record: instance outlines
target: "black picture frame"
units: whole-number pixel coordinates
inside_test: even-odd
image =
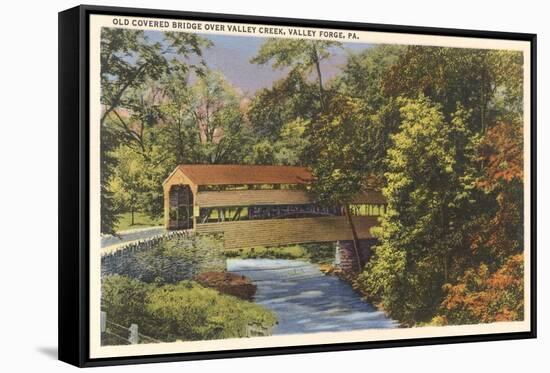
[[[536,338],[537,313],[536,280],[537,273],[536,248],[536,187],[537,183],[536,166],[536,123],[537,87],[536,68],[537,38],[536,34],[421,27],[304,19],[281,18],[144,9],[82,5],[59,13],[59,109],[59,280],[59,360],[81,367],[226,358],[380,348]],[[89,112],[88,101],[89,73],[88,54],[89,16],[93,14],[194,19],[192,20],[266,24],[286,26],[308,26],[323,28],[478,38],[515,40],[529,42],[531,54],[531,122],[530,127],[532,142],[530,151],[531,161],[531,229],[530,233],[531,241],[531,331],[522,332],[397,340],[255,349],[104,358],[90,358],[88,329],[89,319],[89,227]]]

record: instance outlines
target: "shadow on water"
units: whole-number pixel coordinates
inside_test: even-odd
[[[229,259],[227,262],[228,270],[248,277],[257,284],[256,302],[271,310],[277,315],[278,325],[273,329],[273,334],[286,334],[331,331],[345,331],[380,328],[394,328],[398,326],[397,322],[387,318],[385,314],[361,299],[360,295],[355,292],[349,284],[336,277],[324,275],[319,269],[317,265],[305,261],[273,259]]]

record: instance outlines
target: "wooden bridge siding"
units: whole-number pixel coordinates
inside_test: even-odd
[[[307,193],[308,192],[301,190],[244,190],[240,191],[220,191],[198,192],[196,200],[196,204],[201,207],[219,207],[240,206],[263,205],[307,204],[312,202]]]
[[[196,205],[203,207],[219,207],[240,206],[263,205],[307,204],[312,202],[311,198],[306,190],[278,190],[248,190],[226,191],[216,191],[198,192],[196,196]],[[357,194],[353,199],[353,203],[363,203],[384,204],[386,203],[382,195],[379,191],[368,191]]]
[[[353,236],[346,217],[323,217],[243,221],[198,224],[194,230],[198,233],[224,232],[224,245],[226,249],[260,246],[273,246],[311,242],[324,242],[342,240],[352,240]],[[377,217],[371,216],[353,218],[358,235],[360,239],[366,239],[373,238],[370,229],[377,224]]]

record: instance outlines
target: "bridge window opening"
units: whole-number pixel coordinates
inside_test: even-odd
[[[198,192],[215,191],[228,191],[251,190],[306,190],[307,186],[303,184],[226,184],[222,185],[198,185]]]
[[[303,204],[301,205],[273,205],[251,206],[227,207],[200,208],[199,214],[198,223],[215,223],[232,221],[251,220],[285,219],[330,216],[343,216],[342,209],[338,207],[324,207],[314,204]]]
[[[169,210],[168,212],[169,222],[168,229],[189,229],[193,228],[193,193],[188,185],[174,185],[169,192]]]
[[[200,208],[200,214],[198,219],[198,223],[207,223],[222,222],[231,221],[248,220],[248,207],[229,207],[225,208]]]
[[[386,204],[351,204],[350,209],[352,215],[357,216],[380,216],[386,213]]]

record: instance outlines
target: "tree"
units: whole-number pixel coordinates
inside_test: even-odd
[[[490,125],[506,112],[520,109],[522,101],[522,56],[519,52],[496,51],[475,49],[416,46],[409,46],[392,67],[384,82],[384,93],[393,97],[404,96],[412,99],[423,95],[440,104],[447,121],[460,106],[471,113],[468,123],[469,129],[475,133],[485,133]]]
[[[113,194],[109,187],[108,181],[116,168],[116,159],[113,155],[113,151],[118,147],[118,143],[117,138],[111,130],[105,127],[100,133],[101,138],[100,145],[100,205],[101,213],[100,224],[101,234],[115,234],[115,228],[118,218],[120,212],[120,208],[117,204]]]
[[[261,140],[252,145],[251,153],[247,157],[245,161],[250,164],[261,165],[271,165],[275,164],[275,150],[273,145],[270,141],[266,140]]]
[[[272,164],[297,166],[302,164],[304,160],[306,150],[310,141],[307,128],[311,125],[309,120],[297,119],[284,124],[276,141],[262,140],[257,141],[252,147],[252,153],[244,160],[248,163],[255,164],[261,164],[274,165]]]
[[[245,119],[242,111],[240,98],[237,92],[225,79],[221,73],[213,71],[207,71],[192,87],[191,119],[197,129],[201,145],[200,150],[201,163],[238,163],[244,158],[248,148],[249,138],[248,129],[244,126]]]
[[[285,123],[282,128],[280,133],[279,140],[274,143],[274,161],[276,164],[297,166],[302,164],[304,160],[305,152],[310,142],[310,138],[308,130],[311,124],[310,120],[306,120],[299,118],[298,119]]]
[[[144,112],[155,107],[140,105],[140,101],[146,96],[148,83],[155,82],[164,74],[172,69],[192,70],[200,76],[203,68],[202,61],[195,65],[184,63],[187,57],[194,56],[202,57],[202,48],[208,47],[210,43],[195,34],[181,33],[164,33],[164,39],[160,42],[151,42],[144,31],[115,28],[103,28],[101,35],[100,75],[101,83],[101,102],[103,109],[100,121],[102,146],[101,155],[101,232],[113,234],[119,211],[116,207],[109,185],[117,166],[115,158],[110,153],[120,145],[128,146],[140,150],[142,157],[149,157],[145,148],[144,122],[151,126],[154,112]],[[136,127],[136,122],[142,126]]]
[[[381,178],[386,170],[385,162],[387,151],[391,146],[391,135],[396,133],[399,129],[400,121],[399,103],[395,97],[385,94],[384,87],[388,76],[392,68],[407,49],[401,46],[385,45],[378,45],[357,53],[350,53],[340,76],[336,78],[337,89],[344,94],[359,100],[362,104],[364,115],[369,117],[370,123],[367,128],[368,160],[369,172],[372,176]]]
[[[120,135],[120,149],[113,153],[116,159],[121,165],[123,174],[127,171],[129,162],[133,162],[133,168],[136,168],[135,174],[139,179],[139,194],[134,194],[136,185],[132,185],[127,182],[119,183],[119,193],[125,191],[140,199],[131,204],[135,211],[136,206],[142,212],[146,213],[152,218],[161,217],[163,210],[162,193],[162,182],[166,176],[176,166],[175,155],[167,144],[173,141],[163,124],[165,117],[162,108],[165,98],[159,82],[147,81],[147,89],[133,89],[127,93],[126,106],[124,110],[116,109],[104,127]],[[131,206],[126,201],[125,205],[127,209]],[[126,188],[134,188],[133,193]]]
[[[189,74],[186,69],[173,69],[163,77],[161,83],[165,100],[161,104],[160,109],[163,117],[164,133],[169,135],[164,143],[167,150],[174,155],[176,164],[191,163],[201,163],[202,159],[200,150],[201,142],[201,136],[200,129],[195,120],[193,108],[194,100],[192,87],[189,83]]]
[[[457,110],[449,123],[442,114],[440,105],[434,105],[429,99],[422,97],[416,100],[402,100],[401,107],[402,122],[398,133],[392,136],[393,146],[388,152],[388,170],[385,176],[387,184],[383,191],[388,203],[388,212],[382,217],[380,226],[374,233],[380,241],[359,280],[370,296],[381,303],[390,314],[406,324],[413,325],[417,322],[431,320],[443,298],[442,285],[461,275],[461,269],[456,267],[461,258],[469,254],[465,252],[467,235],[464,229],[472,219],[479,206],[481,195],[475,189],[477,174],[476,136],[472,135],[467,126],[468,114],[463,110]]]
[[[524,258],[521,253],[508,258],[496,271],[491,272],[488,265],[483,263],[477,267],[467,269],[456,285],[445,285],[446,295],[441,305],[440,314],[435,318],[434,322],[445,325],[450,324],[472,324],[502,321],[512,321],[523,320],[524,316]]]
[[[272,87],[259,90],[252,99],[247,115],[254,133],[258,139],[265,139],[269,141],[276,141],[280,139],[281,132],[285,124],[298,120],[312,120],[317,117],[321,109],[317,96],[315,84],[309,83],[300,71],[292,70],[286,77],[275,82]]]
[[[124,96],[128,90],[142,86],[147,79],[159,79],[161,75],[169,69],[171,63],[175,63],[180,67],[193,68],[200,74],[202,64],[189,66],[179,61],[193,55],[202,56],[202,48],[210,46],[209,42],[195,34],[168,32],[164,34],[164,42],[151,42],[144,31],[115,28],[102,28],[101,37],[101,102],[105,106],[101,118],[101,125],[115,108],[124,106]],[[168,59],[175,54],[180,58]]]
[[[475,253],[490,265],[490,269],[494,270],[501,265],[512,255],[520,254],[523,246],[524,229],[523,208],[523,138],[522,129],[519,123],[499,123],[492,126],[482,140],[479,149],[479,155],[484,166],[482,174],[477,184],[477,188],[488,194],[494,202],[491,209],[487,209],[488,213],[483,215],[472,231],[471,246]]]
[[[120,205],[124,207],[126,211],[129,211],[131,215],[131,225],[135,225],[135,212],[144,209],[143,199],[143,194],[147,191],[144,171],[146,167],[141,157],[136,155],[132,150],[123,146],[121,146],[114,152],[118,162],[117,166],[110,183],[110,189],[114,192],[114,197]]]
[[[331,100],[329,110],[314,123],[309,128],[310,143],[306,151],[307,164],[311,167],[314,180],[311,191],[316,201],[322,205],[331,206],[343,206],[353,235],[353,242],[359,273],[362,268],[359,253],[359,240],[350,211],[349,205],[353,197],[366,186],[368,175],[365,141],[365,129],[368,125],[367,119],[362,115],[361,104],[356,100],[342,96]]]
[[[337,81],[340,90],[353,97],[362,99],[369,111],[375,112],[386,105],[391,96],[385,94],[384,89],[388,75],[393,67],[400,59],[406,50],[404,46],[390,45],[377,45],[364,50],[358,53],[350,53],[347,60]]]
[[[310,73],[312,69],[315,71],[318,88],[318,95],[322,108],[325,103],[325,91],[321,68],[321,62],[330,57],[330,48],[337,48],[342,46],[340,42],[299,39],[269,38],[261,47],[257,54],[251,61],[252,63],[265,64],[271,61],[274,68],[283,68],[288,67],[293,71],[297,71],[302,74],[306,74]]]

